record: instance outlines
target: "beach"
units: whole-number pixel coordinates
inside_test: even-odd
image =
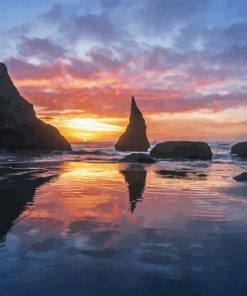
[[[152,295],[231,295],[245,295],[247,284],[245,280],[247,261],[245,249],[247,242],[247,218],[246,184],[236,182],[233,177],[247,170],[247,162],[230,155],[230,143],[210,143],[214,154],[212,161],[159,161],[153,164],[118,163],[125,154],[114,151],[112,143],[85,143],[73,145],[73,152],[26,156],[1,153],[0,162],[1,177],[0,186],[1,205],[0,254],[0,295]]]

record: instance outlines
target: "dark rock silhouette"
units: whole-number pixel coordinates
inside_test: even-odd
[[[155,161],[150,155],[142,153],[132,153],[132,154],[125,156],[122,160],[121,158],[120,162],[133,163],[148,163],[150,164],[155,162]]]
[[[191,160],[196,159],[207,160],[211,159],[213,155],[211,150],[207,143],[201,142],[179,141],[167,141],[169,142],[164,142],[156,145],[151,151],[150,154],[152,157],[161,158],[183,159],[189,159]]]
[[[243,172],[243,173],[235,177],[234,176],[234,180],[236,180],[238,182],[247,182],[247,172]]]
[[[247,158],[247,142],[241,142],[243,143],[239,143],[233,146],[231,150],[231,154],[235,154],[240,157]]]
[[[146,180],[147,171],[142,168],[144,167],[140,166],[132,166],[134,165],[130,166],[125,170],[120,171],[120,173],[124,176],[125,180],[125,181],[128,185],[129,198],[130,206],[130,212],[134,212],[137,202],[139,202],[142,200],[142,196],[145,190]]]
[[[32,105],[21,96],[8,75],[6,64],[0,63],[0,149],[11,150],[38,150],[42,151],[65,150],[63,151],[71,150],[71,146],[63,136],[59,132],[56,128],[43,122],[36,117],[35,112]]]
[[[36,189],[44,184],[48,182],[55,177],[55,173],[53,176],[40,177],[36,177],[32,170],[28,172],[20,170],[12,169],[7,169],[1,168],[0,170],[1,176],[4,176],[6,173],[7,179],[0,180],[0,242],[3,241],[7,233],[12,227],[14,222],[22,213],[25,209],[28,203],[32,203],[35,193]],[[22,173],[20,174],[16,174],[17,172]],[[12,176],[8,176],[12,174]]]
[[[116,145],[115,144],[115,149],[119,151],[146,151],[148,150],[150,146],[146,133],[146,126],[145,121],[141,112],[137,106],[136,102],[134,97],[132,97],[131,110],[130,118],[129,120],[129,124],[125,132],[119,139]]]

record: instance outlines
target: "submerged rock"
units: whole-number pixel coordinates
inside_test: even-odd
[[[142,153],[132,153],[132,154],[125,156],[122,160],[121,158],[120,162],[135,163],[154,163],[155,161],[150,155]]]
[[[231,154],[236,154],[237,156],[247,158],[247,142],[241,142],[243,143],[239,143],[233,146],[231,150]]]
[[[150,154],[152,157],[161,158],[185,159],[190,159],[192,160],[197,159],[206,160],[211,159],[213,155],[211,150],[208,144],[203,142],[180,141],[179,141],[168,141],[156,145],[151,151]]]
[[[11,150],[34,150],[45,151],[62,150],[66,151],[71,150],[71,147],[67,140],[62,136],[56,128],[39,120],[36,115],[32,105],[21,96],[8,75],[6,64],[0,63],[0,149]]]
[[[235,177],[234,176],[234,180],[236,180],[238,182],[247,182],[247,172],[243,172],[243,173]]]
[[[129,122],[129,124],[125,132],[119,139],[116,145],[115,144],[115,149],[119,151],[146,151],[148,150],[150,146],[146,133],[146,126],[145,121],[141,112],[137,106],[135,99],[132,96],[131,111]]]

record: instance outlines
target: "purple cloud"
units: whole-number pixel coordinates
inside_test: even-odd
[[[54,44],[50,41],[47,39],[35,38],[31,39],[26,37],[23,37],[20,44],[18,48],[21,55],[25,57],[35,57],[40,58],[46,60],[52,60],[57,59],[63,56],[64,56],[65,52],[66,52],[64,48],[59,45]]]

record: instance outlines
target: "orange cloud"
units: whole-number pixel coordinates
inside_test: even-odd
[[[236,117],[231,118],[224,116],[222,121],[218,120],[229,108],[247,108],[245,93],[237,92],[233,95],[226,92],[226,87],[231,86],[232,82],[219,79],[192,78],[188,83],[184,83],[181,88],[168,84],[162,88],[162,83],[168,82],[161,75],[161,71],[149,70],[142,75],[135,69],[128,76],[126,71],[121,72],[119,63],[113,64],[111,69],[105,69],[105,65],[100,68],[94,67],[88,62],[71,61],[72,64],[61,62],[51,66],[35,66],[28,63],[20,64],[24,69],[24,75],[19,71],[14,82],[29,101],[33,103],[38,114],[43,120],[56,126],[70,141],[87,140],[116,140],[125,129],[128,122],[130,103],[130,96],[135,95],[139,105],[147,120],[149,138],[154,140],[179,139],[232,139],[245,134],[247,117],[238,122],[233,122]],[[163,73],[168,80],[172,71],[167,70]],[[224,95],[217,93],[211,93],[214,90],[224,90]],[[143,59],[139,58],[136,63],[143,64]],[[182,74],[177,69],[172,75]],[[205,116],[202,111],[206,110],[210,115]],[[15,66],[19,65],[17,60],[12,61]],[[100,63],[106,62],[100,56]]]

